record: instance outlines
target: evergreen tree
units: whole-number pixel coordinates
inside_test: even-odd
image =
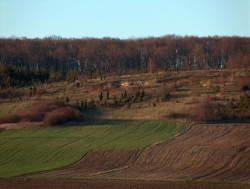
[[[109,100],[109,90],[107,90],[107,100]]]
[[[32,94],[32,87],[28,89],[30,89],[30,91],[29,93],[31,98]]]
[[[123,97],[126,98],[127,96],[127,94],[126,89],[125,89]]]
[[[163,98],[162,96],[162,101],[169,101],[170,99],[170,93],[165,91],[164,90]]]
[[[101,90],[99,97],[100,102],[103,98],[103,92]]]
[[[145,97],[145,93],[144,88],[141,94],[142,97]]]
[[[68,102],[69,102],[69,97],[67,96],[65,101]]]

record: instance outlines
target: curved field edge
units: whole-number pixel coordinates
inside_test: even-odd
[[[86,179],[81,180],[75,179],[4,179],[0,180],[0,185],[4,188],[13,188],[11,189],[20,188],[35,188],[40,189],[55,188],[66,189],[71,188],[78,189],[85,189],[85,188],[89,189],[94,188],[92,189],[110,188],[108,189],[127,188],[150,189],[160,189],[158,188],[167,189],[180,189],[178,188],[187,189],[210,189],[214,188],[219,189],[246,189],[250,187],[250,185],[246,183],[234,183],[214,182],[210,182],[204,181],[200,182],[194,181],[179,181],[145,180],[123,180],[115,179],[117,180],[109,179],[100,179],[102,180],[96,179],[92,180]]]
[[[64,167],[74,163],[81,159],[84,155],[91,151],[114,149],[139,149],[147,147],[153,144],[170,138],[184,131],[186,127],[184,123],[178,123],[173,121],[157,120],[142,120],[138,121],[134,120],[120,121],[113,122],[111,121],[105,121],[96,125],[91,122],[91,126],[84,126],[56,128],[40,128],[32,129],[12,130],[0,131],[0,149],[1,153],[0,158],[0,178],[5,178],[18,176],[22,175]]]
[[[249,147],[250,141],[249,135],[250,129],[250,124],[201,124],[193,126],[184,133],[184,134],[154,146],[147,148],[143,153],[142,158],[130,167],[128,169],[120,170],[113,172],[105,173],[101,175],[96,175],[95,178],[119,178],[129,179],[133,178],[140,179],[187,180],[206,180],[234,182],[250,182],[250,163],[249,165],[250,154],[244,151]]]
[[[82,159],[71,165],[60,169],[48,171],[27,175],[26,178],[61,178],[59,179],[66,178],[64,179],[72,178],[76,179],[76,178],[80,179],[94,176],[125,169],[131,167],[140,157],[144,150],[145,149],[117,149],[113,150],[103,150],[93,151],[86,154]]]
[[[237,182],[250,182],[250,163],[249,165],[250,154],[244,151],[249,147],[250,141],[249,134],[250,128],[250,124],[195,124],[187,129],[184,133],[175,137],[170,140],[166,140],[141,150],[137,149],[115,150],[107,150],[90,152],[78,162],[66,168],[28,176],[30,178],[75,178],[130,179],[141,179],[184,180],[197,180]]]

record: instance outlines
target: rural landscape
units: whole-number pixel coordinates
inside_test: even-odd
[[[84,38],[78,39],[55,36],[44,38],[0,38],[0,188],[134,188],[145,189],[150,188],[238,189],[250,189],[250,37],[204,37],[167,35],[162,37],[134,38],[129,39],[107,38]]]

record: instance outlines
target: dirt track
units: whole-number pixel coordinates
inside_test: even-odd
[[[83,178],[83,177],[100,178],[154,179],[195,180],[214,180],[225,181],[250,182],[250,153],[245,152],[245,149],[250,147],[250,124],[209,124],[207,125],[196,125],[192,127],[185,133],[172,140],[153,146],[144,150],[111,150],[99,152],[92,152],[87,155],[80,161],[73,165],[63,169],[34,175],[32,177]]]

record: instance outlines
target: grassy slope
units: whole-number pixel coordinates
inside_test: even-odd
[[[74,163],[88,152],[93,150],[112,149],[117,148],[121,149],[128,148],[141,148],[146,147],[160,141],[168,139],[177,133],[181,132],[185,129],[185,125],[181,123],[162,121],[107,121],[95,126],[72,127],[58,128],[51,128],[16,130],[9,130],[0,132],[0,178],[5,178],[46,170],[58,168]]]
[[[88,108],[82,112],[88,117],[95,117],[107,119],[125,118],[132,119],[153,119],[162,118],[172,114],[173,113],[185,113],[196,106],[209,96],[213,99],[213,103],[226,104],[228,99],[238,99],[243,92],[239,89],[244,85],[244,79],[240,82],[239,78],[245,78],[250,77],[249,72],[245,72],[244,70],[234,70],[234,81],[232,84],[231,70],[221,70],[207,70],[185,71],[167,73],[163,72],[156,74],[145,74],[141,75],[109,77],[104,80],[97,79],[87,80],[86,82],[81,79],[76,82],[80,82],[80,87],[76,87],[76,83],[58,82],[50,84],[37,85],[37,93],[35,96],[29,97],[29,87],[18,89],[22,92],[25,91],[26,96],[23,97],[21,102],[17,97],[11,102],[7,99],[0,102],[0,117],[6,114],[16,112],[27,107],[31,103],[37,99],[57,99],[65,102],[66,96],[70,99],[69,104],[74,105],[85,101],[89,102],[95,100],[96,105],[99,100],[99,92],[103,90],[104,99],[99,103],[104,106],[104,100],[106,100],[106,89],[110,89],[110,99],[106,101],[113,105],[114,97],[115,95],[119,101],[121,95],[126,89],[127,97],[132,98],[138,89],[136,88],[144,88],[146,96],[143,102],[138,102],[132,103],[130,108],[127,108],[127,106],[115,108],[111,107],[111,108],[99,106],[96,109]],[[145,82],[145,85],[136,84],[126,87],[108,87],[110,83],[121,83],[127,82],[141,81]],[[164,102],[160,102],[165,88],[171,95],[170,101]],[[153,103],[158,101],[159,101],[154,108]]]
[[[0,117],[6,114],[8,114],[16,112],[22,109],[23,109],[28,106],[31,102],[32,101],[28,100],[26,101],[19,101],[16,103],[8,103],[10,102],[5,103],[1,103],[0,106]]]

